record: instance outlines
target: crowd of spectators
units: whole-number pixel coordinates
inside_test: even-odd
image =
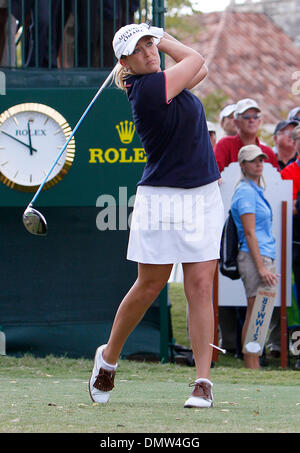
[[[104,0],[100,4],[99,0],[91,0],[87,2],[83,0],[64,0],[52,0],[50,9],[48,1],[41,1],[37,3],[33,0],[11,0],[9,6],[9,0],[0,0],[0,66],[13,68],[16,64],[16,42],[20,36],[23,41],[23,67],[60,68],[75,67],[113,67],[114,60],[112,42],[115,30],[128,23],[133,22],[133,17],[140,5],[140,0],[115,0],[115,2]]]
[[[239,100],[236,104],[225,105],[220,114],[220,123],[224,134],[222,138],[216,140],[216,127],[208,121],[208,128],[219,169],[221,173],[232,162],[237,162],[240,149],[247,145],[257,145],[267,157],[266,161],[272,164],[281,175],[282,179],[289,179],[293,181],[293,227],[292,260],[294,278],[296,290],[298,309],[300,314],[300,190],[300,106],[292,108],[286,119],[279,119],[273,130],[273,147],[269,146],[261,141],[259,137],[259,132],[262,122],[262,112],[260,107],[254,99],[247,98]],[[280,356],[280,307],[276,307],[273,312],[268,346],[271,354],[276,357]],[[222,307],[220,319],[221,330],[224,338],[229,337],[232,332],[225,332],[231,324],[229,317],[234,316],[238,320],[244,317],[242,309],[233,310],[229,307]],[[240,345],[236,344],[236,355],[241,356]],[[296,363],[296,369],[300,369],[300,358]],[[237,328],[241,328],[241,323],[237,322]],[[225,318],[223,323],[221,317]],[[263,355],[261,361],[265,360]]]

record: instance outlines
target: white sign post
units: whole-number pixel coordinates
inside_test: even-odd
[[[279,172],[270,163],[264,163],[264,176],[266,184],[265,196],[270,204],[273,212],[273,234],[276,240],[276,273],[281,274],[281,240],[282,218],[282,201],[287,201],[287,236],[286,259],[286,305],[291,307],[292,291],[292,287],[291,283],[292,279],[292,181],[288,180],[282,180]],[[243,285],[241,280],[232,280],[224,276],[219,271],[218,306],[247,306],[247,301]],[[240,178],[241,172],[239,163],[234,162],[225,168],[221,175],[222,179],[220,186],[225,212],[225,219],[231,206],[231,201],[236,185]],[[274,306],[281,306],[281,277],[277,289],[277,294]]]

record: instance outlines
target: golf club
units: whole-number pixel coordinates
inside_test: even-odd
[[[70,136],[63,147],[53,164],[51,168],[43,181],[29,204],[23,214],[23,223],[28,232],[32,234],[44,236],[47,235],[48,228],[46,220],[44,216],[37,210],[33,208],[33,205],[42,190],[50,175],[60,158],[63,154],[71,140],[80,126],[90,109],[106,86],[110,83],[114,75],[117,66],[116,64],[101,86],[77,123]]]

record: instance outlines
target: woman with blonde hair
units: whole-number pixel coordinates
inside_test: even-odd
[[[238,266],[240,275],[244,285],[248,304],[246,314],[245,322],[242,331],[242,344],[244,343],[257,291],[260,285],[269,286],[275,286],[277,283],[277,277],[275,274],[275,267],[276,245],[272,232],[272,210],[270,205],[264,195],[265,183],[263,175],[263,160],[268,158],[257,145],[251,144],[241,148],[238,155],[238,160],[240,164],[242,176],[236,188],[232,199],[231,208],[234,221],[237,227],[240,246],[238,257]],[[244,353],[245,367],[254,369],[260,367],[259,361],[259,357],[250,353]]]
[[[106,403],[113,387],[117,361],[127,338],[168,281],[174,263],[182,263],[184,275],[184,287],[189,306],[189,330],[196,367],[196,377],[192,394],[185,403],[184,407],[211,407],[213,403],[212,384],[209,378],[211,365],[214,322],[212,302],[212,284],[219,252],[224,213],[218,182],[220,176],[209,137],[204,110],[200,100],[189,91],[207,75],[203,57],[193,49],[184,45],[161,29],[144,24],[130,24],[120,29],[114,37],[113,46],[119,64],[116,74],[116,84],[127,93],[136,129],[147,155],[147,160],[142,177],[138,184],[130,231],[127,258],[138,263],[138,278],[122,301],[116,315],[108,342],[97,349],[89,386],[91,399],[99,403]],[[159,50],[172,58],[175,64],[165,70],[161,71]]]

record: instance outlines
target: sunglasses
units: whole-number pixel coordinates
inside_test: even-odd
[[[260,118],[261,115],[259,114],[252,114],[254,115],[247,114],[243,114],[242,113],[241,118],[247,120],[253,119],[256,120]]]
[[[292,131],[285,130],[287,131],[282,130],[284,131],[279,131],[279,134],[285,135],[291,137],[292,137]]]

